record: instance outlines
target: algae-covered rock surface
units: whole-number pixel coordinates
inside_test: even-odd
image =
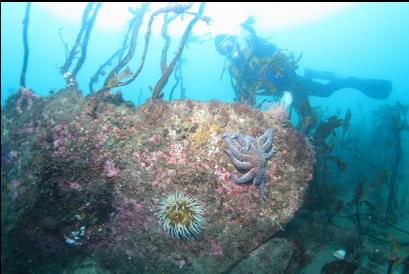
[[[98,98],[92,96],[84,97],[79,90],[71,88],[62,90],[48,97],[34,100],[32,107],[19,114],[15,108],[15,102],[12,97],[1,113],[1,164],[2,226],[2,268],[12,273],[24,271],[75,271],[76,266],[84,268],[81,263],[90,261],[103,271],[118,273],[220,273],[229,269],[265,242],[288,222],[303,202],[304,193],[312,176],[313,154],[306,138],[292,127],[284,110],[279,105],[264,113],[241,104],[227,104],[215,101],[207,103],[188,100],[174,101],[154,101],[135,107],[116,96],[107,94]],[[169,196],[175,193],[182,193],[200,206],[200,212],[190,211],[189,204],[179,207],[161,207]],[[182,237],[184,228],[192,224],[193,214],[200,214],[203,220],[191,236]],[[158,216],[159,210],[169,210],[161,216],[169,219],[168,223],[180,232],[180,237],[171,237]],[[270,148],[265,133],[269,130],[273,133]],[[264,157],[268,151],[271,157]],[[246,183],[236,183],[241,179]],[[265,184],[265,196],[262,189]]]

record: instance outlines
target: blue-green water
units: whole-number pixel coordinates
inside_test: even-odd
[[[408,101],[407,91],[409,87],[407,76],[409,69],[409,38],[407,34],[409,22],[407,3],[364,3],[349,6],[331,16],[326,16],[301,25],[270,31],[268,26],[255,25],[261,29],[260,34],[271,39],[278,47],[303,54],[299,70],[301,74],[305,67],[333,71],[344,76],[387,79],[393,81],[393,91],[388,102],[399,100]],[[33,4],[29,32],[30,59],[28,65],[27,84],[42,95],[47,95],[50,89],[60,89],[65,83],[57,68],[65,62],[64,48],[58,34],[61,27],[64,39],[71,47],[80,27],[80,15],[76,23],[54,15],[45,5]],[[185,83],[189,98],[203,100],[217,99],[222,100],[231,100],[234,96],[228,77],[219,78],[223,66],[224,58],[217,53],[212,40],[201,44],[192,43],[182,57],[187,61],[184,67]],[[22,23],[25,5],[21,3],[2,3],[1,18],[2,27],[1,38],[1,75],[2,105],[7,96],[20,87],[18,81],[21,70],[23,52],[22,41]],[[105,31],[100,26],[94,29],[90,40],[87,59],[78,76],[80,88],[87,92],[89,79],[100,65],[122,44],[122,37],[125,25],[116,31],[111,30]],[[162,39],[154,32],[147,62],[140,77],[129,87],[124,88],[124,97],[136,101],[138,91],[142,90],[145,98],[150,95],[149,86],[153,86],[158,78],[159,68],[158,59],[162,45]],[[360,103],[370,108],[384,102],[372,101],[355,91],[348,90],[316,103],[336,107],[356,106]],[[229,19],[219,15],[214,20],[230,25]],[[254,15],[257,23],[257,14],[250,14],[241,11],[243,22],[247,16]],[[212,31],[218,35],[218,30],[210,27],[205,31]],[[260,9],[271,9],[273,14],[274,6],[264,8],[261,4]],[[129,12],[123,7],[123,14],[127,16]],[[80,5],[77,10],[78,14],[83,13]],[[293,11],[289,10],[289,16],[296,16]],[[135,56],[134,64],[138,64],[139,58]],[[139,38],[142,45],[142,34]],[[108,20],[115,21],[115,17]]]
[[[294,4],[282,10],[282,6],[271,4],[239,4],[223,5],[208,2],[204,14],[212,18],[209,25],[199,20],[193,28],[192,34],[202,39],[201,43],[193,41],[187,44],[181,58],[183,82],[187,98],[207,102],[213,100],[234,102],[235,94],[228,71],[221,76],[226,59],[215,50],[214,37],[221,33],[233,33],[248,16],[253,16],[255,20],[254,28],[259,36],[266,38],[280,49],[302,55],[297,72],[301,76],[306,68],[330,71],[345,77],[356,77],[362,79],[382,79],[392,82],[392,90],[388,98],[380,100],[371,98],[357,90],[349,88],[338,90],[329,97],[308,97],[321,122],[334,115],[342,119],[349,108],[353,114],[346,139],[339,129],[330,133],[335,144],[331,155],[347,164],[346,172],[340,172],[335,165],[329,165],[325,184],[333,185],[340,189],[334,196],[345,204],[358,202],[350,199],[360,191],[357,187],[359,180],[364,180],[368,191],[365,210],[372,214],[373,204],[383,208],[379,212],[384,212],[391,178],[395,177],[398,184],[393,218],[388,218],[388,223],[404,231],[399,233],[385,225],[385,230],[370,231],[371,236],[383,239],[376,243],[392,251],[395,243],[400,248],[396,255],[397,272],[409,267],[403,263],[409,251],[409,203],[406,199],[409,187],[409,128],[408,124],[409,86],[409,3],[356,3],[340,6],[315,3],[300,7]],[[85,4],[79,5],[69,4],[57,10],[54,5],[34,3],[31,8],[28,30],[28,43],[30,52],[26,80],[27,86],[40,96],[47,96],[67,86],[59,69],[65,62],[64,42],[71,49],[81,25],[81,17]],[[90,36],[86,60],[77,77],[78,86],[85,95],[89,93],[89,80],[97,70],[121,45],[130,14],[125,5],[115,8],[116,13],[106,11],[115,6],[103,4]],[[24,14],[26,3],[1,3],[1,104],[3,109],[9,96],[18,92],[24,52],[22,35]],[[155,21],[145,63],[139,76],[129,85],[120,88],[125,99],[139,105],[151,97],[152,89],[160,78],[160,55],[164,43],[159,31],[162,20]],[[168,55],[168,63],[172,59],[184,29],[193,16],[185,14],[184,20],[177,21],[176,27],[169,26],[172,42]],[[140,30],[135,56],[128,65],[133,73],[139,64],[148,20],[147,15]],[[374,253],[369,251],[371,244],[365,244],[357,262],[363,267],[368,267],[368,261],[376,261]],[[288,229],[288,234],[282,237],[295,238],[290,232],[305,228],[306,218],[299,217]],[[316,273],[321,258],[310,256],[310,264],[303,265],[305,273]],[[321,156],[317,151],[316,173],[320,174],[327,167],[328,155]],[[172,74],[163,90],[164,99],[168,99],[171,88],[176,82]],[[391,121],[400,110],[398,130]],[[301,118],[293,113],[292,122],[302,130],[298,123]],[[399,167],[392,166],[399,149]],[[338,242],[327,240],[328,245],[342,247]],[[180,99],[180,87],[175,90],[174,99]],[[355,230],[354,225],[341,222],[351,231]],[[384,184],[379,183],[380,174],[386,175]],[[323,258],[332,252],[323,247]],[[389,271],[386,264],[375,269]],[[104,76],[95,86],[101,89]],[[311,140],[314,136],[314,132],[305,132]],[[336,215],[334,208],[330,206],[329,213]],[[197,10],[199,4],[195,4],[193,10]],[[257,97],[257,103],[265,98]],[[400,146],[396,146],[397,135]],[[2,197],[6,187],[2,186]],[[307,250],[312,245],[305,244]],[[320,144],[314,143],[316,149]],[[64,9],[71,11],[63,13]],[[2,230],[4,225],[2,215]]]

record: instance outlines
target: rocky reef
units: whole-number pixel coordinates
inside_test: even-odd
[[[124,273],[219,273],[228,270],[261,246],[289,221],[303,202],[304,193],[312,177],[313,153],[306,138],[292,127],[284,110],[279,105],[263,113],[242,104],[227,104],[216,101],[206,103],[188,100],[169,102],[159,100],[136,107],[123,101],[119,95],[108,94],[96,104],[95,96],[84,97],[79,90],[72,87],[60,91],[48,97],[33,99],[32,106],[21,113],[16,108],[16,98],[10,98],[1,115],[2,268],[10,273],[39,272],[52,269],[61,273],[61,268],[71,273],[89,263],[107,272]],[[274,153],[263,161],[263,196],[255,183],[237,184],[234,179],[239,173],[226,152],[228,147],[222,135],[238,133],[244,136],[262,136],[268,129],[272,130],[272,145]],[[162,200],[176,192],[185,193],[200,205],[200,226],[188,239],[172,237],[164,230],[158,217]],[[172,213],[172,220],[189,226],[189,213],[182,216]]]

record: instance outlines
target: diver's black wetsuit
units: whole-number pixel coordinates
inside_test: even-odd
[[[304,77],[296,74],[297,62],[291,54],[289,55],[280,50],[273,44],[264,39],[258,37],[251,25],[255,20],[248,20],[242,24],[242,28],[250,34],[248,39],[244,39],[245,43],[239,43],[237,37],[229,35],[220,35],[216,36],[215,41],[216,48],[221,54],[226,56],[230,62],[229,69],[237,101],[254,105],[256,95],[278,95],[285,91],[289,91],[293,97],[305,98],[309,96],[329,97],[336,91],[341,89],[348,88],[356,89],[362,92],[369,97],[376,99],[386,99],[389,95],[392,89],[392,85],[390,81],[377,79],[359,79],[354,77],[342,78],[330,72],[307,69],[305,71]],[[321,83],[312,79],[321,79],[329,81],[328,83]]]
[[[332,95],[335,91],[346,88],[350,88],[355,89],[360,91],[369,97],[376,99],[387,99],[392,89],[392,85],[390,81],[386,80],[374,79],[360,79],[353,77],[338,79],[333,80],[325,84],[320,83],[304,77],[298,76],[295,80],[299,83],[296,83],[297,86],[302,87],[302,91],[305,95],[310,96],[328,97]],[[297,90],[292,91],[297,93]]]

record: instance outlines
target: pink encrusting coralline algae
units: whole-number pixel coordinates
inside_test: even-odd
[[[30,102],[23,102],[27,107],[23,116],[16,113],[14,103],[8,107],[14,116],[1,119],[9,121],[2,130],[2,147],[6,146],[4,163],[13,168],[13,173],[3,172],[9,195],[3,196],[14,202],[19,210],[12,225],[30,236],[14,237],[13,245],[20,247],[34,239],[33,246],[41,244],[42,235],[48,235],[49,243],[82,230],[86,232],[75,250],[61,241],[61,250],[69,248],[79,254],[92,253],[93,259],[107,265],[117,265],[115,260],[119,258],[132,268],[120,272],[157,273],[174,273],[181,269],[187,273],[222,273],[268,239],[289,221],[302,203],[307,185],[305,181],[311,178],[313,161],[312,152],[304,137],[292,127],[282,109],[272,109],[268,112],[262,112],[241,104],[227,104],[220,102],[205,103],[188,100],[164,101],[149,101],[135,108],[120,102],[109,93],[84,97],[76,88],[72,87],[40,99],[42,103],[29,108]],[[58,253],[60,246],[49,250]],[[187,231],[194,231],[187,238]],[[228,143],[223,136],[229,136]],[[27,148],[24,152],[19,147]]]

